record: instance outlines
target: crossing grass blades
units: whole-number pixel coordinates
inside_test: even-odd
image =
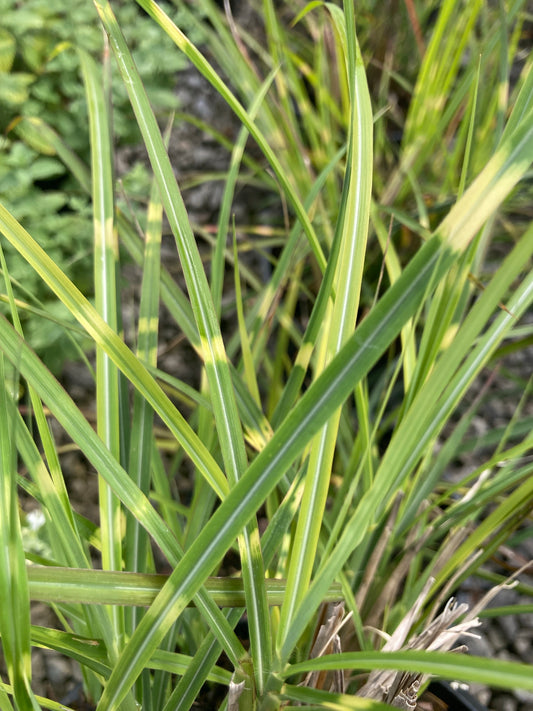
[[[232,710],[415,708],[429,677],[532,690],[533,680],[527,666],[451,652],[484,612],[449,601],[465,579],[486,579],[488,562],[503,546],[512,553],[530,527],[533,496],[530,379],[514,376],[515,413],[502,426],[475,440],[469,427],[491,396],[488,387],[503,356],[526,349],[532,328],[523,318],[533,302],[533,229],[528,219],[533,153],[533,71],[521,48],[526,3],[445,2],[404,5],[392,30],[386,3],[294,3],[256,2],[253,28],[208,0],[178,4],[203,39],[194,45],[173,21],[174,6],[138,0],[139,7],[229,105],[241,127],[229,145],[222,200],[216,229],[193,232],[161,131],[111,3],[94,0],[95,16],[105,30],[105,52],[91,53],[80,44],[62,50],[78,53],[89,118],[91,166],[84,166],[56,130],[38,116],[22,115],[23,138],[61,159],[93,202],[94,300],[81,293],[5,204],[0,205],[2,244],[9,244],[71,314],[95,348],[96,428],[26,343],[19,315],[26,307],[2,257],[7,315],[0,318],[1,377],[0,632],[8,677],[0,685],[1,709],[65,709],[58,699],[37,697],[32,689],[31,660],[35,647],[51,648],[80,663],[86,696],[97,710],[188,709],[205,701],[207,689],[219,688],[220,707]],[[123,200],[114,183],[110,77],[126,89],[153,170],[153,188],[145,204]],[[89,521],[73,509],[51,420],[58,422],[98,476],[99,520]],[[162,303],[203,366],[199,387],[157,369],[158,319]],[[140,266],[140,306],[134,343],[126,343],[121,328],[120,250]],[[232,203],[243,186],[254,185],[270,198],[272,223],[247,225],[232,221]],[[33,554],[21,527],[19,492],[23,490],[43,513],[42,550]],[[59,630],[30,625],[30,600],[46,601],[56,611]],[[161,250],[162,229],[171,230],[185,288],[173,280]],[[476,467],[451,477],[457,459],[476,447]],[[269,266],[259,276],[246,256],[252,251]],[[509,563],[524,594],[532,593],[513,558]],[[165,559],[171,574],[158,576],[154,560]],[[178,500],[185,475],[191,488],[187,500]],[[234,631],[243,618],[247,623],[247,640]],[[205,234],[212,235],[206,259]],[[21,384],[28,404],[21,408]]]

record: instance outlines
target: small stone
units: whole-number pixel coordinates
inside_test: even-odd
[[[50,682],[55,686],[64,685],[71,676],[71,665],[67,659],[57,654],[47,654],[45,662],[46,664],[47,676]]]
[[[477,699],[483,705],[487,707],[492,695],[492,691],[488,686],[478,683],[468,683],[468,692]]]
[[[518,701],[511,696],[505,695],[498,695],[493,697],[491,704],[492,711],[517,711],[518,707]]]
[[[517,616],[519,624],[521,628],[526,628],[533,629],[533,615],[530,613],[519,613]]]
[[[533,692],[528,690],[520,689],[515,689],[513,693],[515,697],[519,700],[521,704],[530,706],[528,707],[533,709]]]
[[[464,643],[468,648],[469,654],[474,656],[489,657],[494,657],[494,649],[487,639],[486,635],[481,634],[479,637],[464,637],[460,639],[460,643]],[[480,633],[476,631],[476,635]]]
[[[513,642],[518,632],[519,628],[519,624],[516,616],[510,615],[504,615],[498,619],[498,624],[506,636],[509,643]]]
[[[32,678],[35,682],[37,680],[41,681],[46,678],[46,673],[44,655],[44,650],[35,650],[32,656]]]
[[[498,607],[515,605],[517,603],[518,595],[515,589],[503,588],[498,593],[493,599],[487,607]]]
[[[498,652],[507,648],[508,640],[505,634],[499,626],[495,625],[491,625],[487,631],[487,635],[488,641],[494,652]]]
[[[517,635],[514,640],[514,648],[517,653],[524,662],[529,664],[533,664],[533,647],[531,639],[532,636],[530,631],[526,630]]]

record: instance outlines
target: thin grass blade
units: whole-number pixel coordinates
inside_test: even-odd
[[[408,650],[397,652],[354,652],[325,656],[290,666],[283,672],[283,676],[315,670],[330,670],[342,668],[356,670],[389,669],[419,672],[425,674],[432,674],[448,679],[470,683],[482,683],[501,688],[514,688],[533,689],[533,679],[529,665],[512,662],[449,653]]]
[[[202,474],[210,483],[219,496],[223,497],[228,487],[227,482],[220,469],[199,438],[149,374],[146,369],[111,328],[104,322],[98,313],[61,271],[45,252],[16,221],[0,203],[0,230],[40,275],[87,331],[97,344],[101,345],[130,382],[140,391],[167,425]]]
[[[326,261],[317,236],[299,197],[290,182],[278,159],[254,121],[252,121],[244,108],[211,66],[194,45],[153,0],[137,0],[138,4],[154,19],[171,38],[180,50],[191,60],[198,70],[213,86],[219,94],[223,97],[242,123],[248,130],[267,159],[273,170],[289,201],[293,207],[300,222],[319,265],[322,271],[326,268]]]
[[[114,224],[114,201],[109,119],[105,89],[106,81],[93,59],[85,51],[78,50],[87,99],[90,133],[93,211],[95,307],[103,319],[116,334],[119,330],[119,320],[117,300],[118,246]],[[121,440],[119,371],[102,347],[96,347],[96,383],[97,431],[110,452],[120,461],[121,453]],[[108,570],[121,570],[122,564],[121,503],[103,477],[99,477],[99,501],[102,547],[102,566]],[[118,653],[125,633],[123,610],[109,607],[110,627],[103,630],[110,653],[114,658]]]
[[[138,489],[118,462],[103,445],[101,440],[66,393],[55,380],[37,357],[11,328],[5,319],[0,317],[0,341],[2,349],[9,359],[20,365],[20,373],[29,381],[72,439],[77,443],[94,466],[101,473],[124,504],[142,524],[154,539],[172,565],[176,565],[181,558],[182,553],[176,540],[168,527],[161,519],[147,498]],[[241,645],[228,627],[218,607],[214,605],[207,595],[201,594],[197,604],[210,620],[211,629],[215,630],[230,658],[237,660],[245,653]]]
[[[229,484],[234,485],[246,467],[246,451],[229,368],[211,293],[181,195],[156,120],[120,29],[108,3],[100,0],[95,0],[95,4],[107,33],[123,78],[147,148],[167,216],[175,237],[200,337],[218,436]],[[270,646],[263,642],[270,639],[268,609],[264,584],[264,573],[257,524],[252,522],[243,530],[239,543],[242,561],[242,573],[248,592],[247,606],[250,626],[250,644],[257,687],[261,692],[270,666]]]
[[[348,52],[345,60],[350,89],[351,108],[345,180],[341,197],[341,206],[335,239],[341,242],[334,283],[335,295],[331,317],[326,317],[317,348],[322,357],[318,371],[333,358],[353,331],[358,308],[368,229],[372,177],[372,114],[363,61],[357,44],[352,3],[345,3],[345,15],[337,18],[338,29],[345,37]],[[289,629],[291,620],[308,587],[315,561],[321,522],[323,517],[337,437],[340,409],[328,422],[323,431],[315,438],[311,447],[305,487],[289,568],[286,598],[282,607],[279,630],[282,635]],[[284,640],[280,638],[277,645],[282,645]]]
[[[137,357],[146,364],[155,368],[157,364],[160,282],[160,260],[163,210],[156,186],[153,183],[147,211],[147,221],[139,313],[137,345]],[[154,445],[153,428],[154,414],[152,408],[138,391],[134,392],[131,431],[130,450],[128,454],[128,470],[133,480],[145,495],[149,495],[151,476],[152,451]],[[145,531],[134,517],[128,515],[126,524],[125,565],[128,571],[146,571],[149,551],[149,541]],[[128,632],[130,637],[141,615],[140,610],[132,610],[127,614]]]

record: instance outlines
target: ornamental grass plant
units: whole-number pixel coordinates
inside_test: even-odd
[[[29,308],[1,252],[7,315],[0,318],[0,483],[0,633],[8,677],[0,684],[0,709],[67,709],[58,699],[37,697],[31,689],[32,648],[51,648],[80,663],[86,695],[98,710],[184,710],[202,702],[206,688],[220,687],[220,709],[375,709],[414,704],[429,675],[508,688],[533,689],[532,670],[525,665],[450,653],[460,635],[476,624],[477,613],[448,600],[467,578],[484,575],[486,563],[505,543],[512,550],[528,532],[533,500],[530,378],[518,379],[514,412],[505,426],[476,439],[468,428],[487,400],[479,385],[510,352],[521,352],[531,343],[531,325],[525,317],[533,299],[531,184],[533,153],[533,71],[524,45],[526,2],[400,3],[391,29],[392,3],[250,2],[262,23],[240,26],[229,4],[174,2],[201,41],[194,43],[173,20],[173,8],[145,0],[136,4],[230,106],[241,128],[234,142],[212,132],[229,151],[219,215],[206,259],[206,230],[193,231],[166,147],[172,127],[158,124],[113,6],[108,0],[94,0],[95,18],[106,32],[101,54],[64,46],[78,55],[87,108],[92,161],[86,166],[55,128],[36,115],[20,119],[22,140],[63,162],[91,200],[93,213],[94,300],[82,293],[11,212],[8,204],[0,204],[1,245],[9,244],[71,315],[94,347],[96,427],[25,341],[20,315]],[[153,187],[145,202],[124,200],[113,176],[112,84],[126,88],[153,173]],[[98,521],[74,510],[52,421],[58,423],[98,477]],[[158,369],[159,316],[162,303],[203,367],[199,387]],[[121,251],[140,267],[139,309],[134,340],[122,334]],[[273,223],[240,225],[232,216],[234,200],[243,186],[259,186]],[[44,516],[37,554],[21,531],[20,491]],[[48,602],[58,616],[58,630],[30,624],[31,600]],[[172,278],[160,246],[164,230],[172,234],[185,288]],[[466,474],[449,476],[460,453],[475,449],[478,465]],[[172,573],[156,574],[163,558]],[[246,635],[234,630],[244,620]]]

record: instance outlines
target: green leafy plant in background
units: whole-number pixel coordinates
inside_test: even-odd
[[[526,381],[515,415],[496,440],[486,437],[480,468],[456,481],[446,477],[481,400],[465,408],[465,396],[485,367],[511,348],[522,349],[532,334],[520,320],[533,300],[533,230],[519,216],[533,154],[533,71],[528,57],[511,85],[511,68],[516,68],[525,6],[519,1],[498,9],[448,0],[431,16],[404,16],[397,36],[415,36],[420,57],[396,55],[393,42],[377,58],[379,84],[369,92],[373,38],[368,29],[380,9],[368,1],[355,18],[353,3],[259,4],[266,43],[207,0],[179,6],[187,25],[200,33],[217,70],[166,10],[151,0],[137,0],[153,21],[228,103],[243,126],[231,150],[211,264],[203,264],[159,127],[128,45],[128,30],[106,0],[94,0],[155,176],[141,239],[114,197],[108,52],[100,65],[83,46],[76,50],[88,109],[91,171],[62,134],[42,119],[25,122],[27,130],[37,130],[48,155],[63,163],[91,199],[94,237],[94,306],[5,206],[0,206],[0,228],[8,244],[56,296],[96,347],[97,431],[27,344],[9,274],[12,260],[1,259],[11,320],[0,318],[2,409],[1,587],[0,630],[10,684],[1,685],[2,708],[58,707],[56,700],[37,700],[31,689],[31,646],[53,648],[81,663],[87,692],[99,708],[191,709],[205,682],[226,687],[225,709],[386,708],[383,701],[412,700],[427,674],[506,687],[533,688],[528,667],[441,652],[473,614],[445,602],[466,577],[482,573],[485,561],[530,522],[533,487],[530,462],[531,430],[524,407],[532,385]],[[98,473],[100,520],[90,523],[73,510],[47,413],[54,417]],[[239,181],[259,181],[285,208],[285,220],[275,244],[237,224],[231,250],[231,207]],[[161,300],[204,365],[200,389],[157,370],[158,317]],[[120,245],[143,268],[136,344],[130,349],[120,332]],[[155,415],[193,470],[191,503],[175,501],[154,425]],[[43,536],[50,549],[25,545],[17,503],[17,485],[36,501],[44,513]],[[173,234],[186,285],[182,292],[161,262],[163,211]],[[29,626],[29,599],[46,600],[59,611],[62,631]],[[17,407],[18,379],[26,381],[41,448]],[[252,245],[269,260],[267,284],[246,267],[243,254]],[[222,330],[222,296],[233,293],[234,330]],[[496,238],[504,241],[507,256],[489,271],[491,247]],[[153,546],[168,560],[172,574],[156,576]],[[250,646],[233,630],[245,612]],[[239,575],[228,576],[226,554],[238,555]],[[498,95],[480,77],[486,70],[500,80]],[[408,687],[396,687],[395,671],[410,673]],[[94,570],[90,546],[99,550],[103,571]],[[186,420],[177,405],[185,396],[192,413]],[[253,159],[244,151],[250,136],[256,145]],[[339,633],[343,609],[352,615]],[[17,474],[17,455],[29,476]],[[223,651],[231,670],[217,665]],[[324,615],[324,604],[344,604]],[[346,687],[339,670],[351,671]],[[375,629],[390,637],[385,646]]]
[[[102,32],[90,3],[80,0],[71,3],[30,0],[21,6],[13,0],[4,0],[0,5],[2,24],[0,31],[0,129],[2,136],[0,155],[0,194],[4,203],[85,294],[91,290],[91,250],[92,218],[89,198],[32,121],[45,121],[84,162],[88,160],[90,148],[87,131],[87,111],[78,56],[74,47],[82,48],[94,56],[101,56]],[[122,3],[118,10],[121,21],[138,56],[146,86],[155,110],[160,117],[176,108],[175,75],[185,64],[180,54],[172,51],[172,46],[133,3]],[[25,316],[25,332],[29,341],[55,371],[59,371],[66,356],[75,357],[76,353],[64,335],[64,327],[49,322],[45,325],[28,311]],[[112,82],[113,132],[117,147],[133,146],[139,144],[140,136],[123,85]],[[11,276],[27,288],[24,298],[33,307],[46,300],[49,311],[56,309],[58,319],[69,319],[66,310],[50,300],[49,293],[21,261],[11,268]],[[159,42],[159,52],[152,52],[155,42]],[[142,168],[139,163],[134,169],[137,176]],[[145,170],[144,184],[149,183]]]

